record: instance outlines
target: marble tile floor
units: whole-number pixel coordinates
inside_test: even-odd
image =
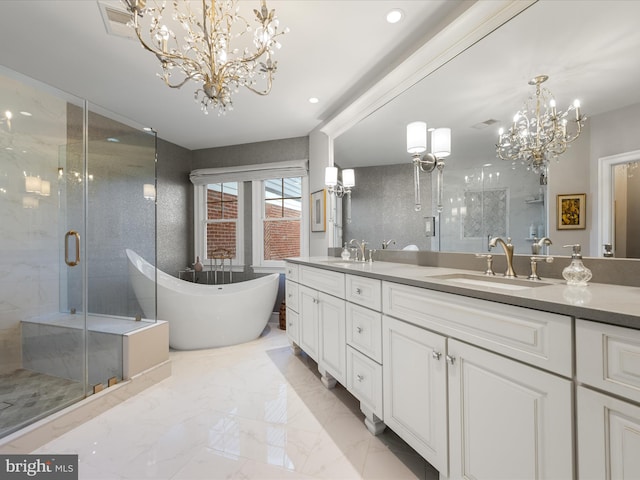
[[[83,387],[81,383],[66,379],[23,369],[19,369],[13,372],[0,375],[0,437],[7,435],[15,431],[34,419],[38,419],[52,411],[65,407],[83,397]]]
[[[162,479],[173,480],[222,479],[438,479],[437,472],[388,428],[381,436],[372,436],[366,429],[356,400],[341,386],[329,391],[319,381],[316,364],[306,356],[294,356],[284,333],[273,324],[261,338],[242,345],[208,350],[171,352],[172,376],[41,447],[33,453],[62,454],[79,454],[79,479]]]

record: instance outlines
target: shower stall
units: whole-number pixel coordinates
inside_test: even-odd
[[[134,250],[155,266],[156,256],[156,138],[155,133],[79,99],[8,70],[0,68],[0,253],[0,438],[119,382],[127,378],[127,339],[135,332],[156,324],[155,314],[145,318],[129,283],[126,248]]]

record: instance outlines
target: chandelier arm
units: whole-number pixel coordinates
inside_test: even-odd
[[[263,90],[258,90],[246,84],[246,88],[247,88],[254,93],[264,96],[268,95],[270,93],[272,86],[272,76],[270,71],[269,74],[267,78],[267,87]]]

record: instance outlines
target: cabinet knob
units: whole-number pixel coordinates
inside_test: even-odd
[[[362,333],[363,329],[361,326],[357,326],[359,327],[356,327],[356,329],[358,333]]]
[[[360,288],[356,288],[356,293],[357,295],[361,295],[362,291]]]
[[[291,322],[287,323],[290,325],[288,326],[293,326],[293,323]]]
[[[438,352],[434,350],[433,352],[432,350],[432,357],[437,360],[440,360],[441,356],[442,356],[441,352]]]
[[[360,374],[358,374],[357,373],[356,378],[358,381],[358,382],[362,382],[364,380],[364,376]]]
[[[290,299],[292,297],[292,293],[289,293],[288,296]]]
[[[455,363],[456,358],[449,355],[446,355],[446,359],[449,364],[452,365]]]

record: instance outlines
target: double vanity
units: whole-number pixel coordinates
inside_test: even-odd
[[[366,427],[375,435],[390,427],[440,472],[441,478],[520,478],[569,479],[640,478],[640,288],[592,283],[586,287],[570,287],[560,280],[533,281],[484,276],[479,272],[387,262],[353,262],[331,257],[289,258],[286,268],[287,334],[296,352],[303,351],[317,362],[323,384],[331,389],[338,381],[359,400]]]

